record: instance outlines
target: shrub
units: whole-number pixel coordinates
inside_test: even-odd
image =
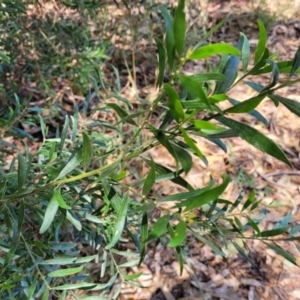
[[[218,255],[225,256],[221,246],[232,243],[241,255],[251,261],[245,241],[249,239],[258,239],[296,265],[295,258],[276,243],[279,239],[293,242],[299,238],[294,236],[299,230],[299,225],[290,228],[291,213],[268,231],[261,231],[258,226],[267,213],[253,191],[246,197],[241,194],[233,203],[221,197],[231,179],[225,174],[222,183],[217,185],[213,180],[205,187],[195,190],[182,176],[190,171],[195,156],[208,163],[192,136],[209,140],[226,151],[222,138],[240,137],[255,147],[292,167],[282,150],[270,139],[249,125],[234,120],[228,115],[244,113],[249,114],[265,125],[267,120],[255,109],[267,96],[277,106],[281,104],[299,116],[300,106],[298,102],[278,95],[281,88],[295,84],[300,79],[293,79],[299,71],[300,61],[300,49],[296,53],[293,61],[276,62],[266,46],[267,36],[263,23],[258,21],[260,36],[254,57],[254,66],[249,68],[250,46],[246,36],[242,32],[236,47],[225,43],[205,44],[206,37],[218,29],[217,25],[195,46],[187,48],[185,44],[186,28],[184,0],[180,0],[173,17],[163,5],[159,9],[165,23],[165,40],[155,39],[158,52],[158,71],[157,86],[159,93],[156,99],[141,110],[135,112],[130,102],[117,94],[110,95],[94,109],[104,114],[113,111],[118,115],[118,121],[114,124],[86,116],[91,96],[87,96],[82,112],[77,108],[72,116],[66,117],[63,129],[53,139],[47,136],[48,130],[43,118],[37,113],[31,121],[39,122],[43,138],[41,145],[34,153],[30,152],[24,134],[12,126],[15,121],[28,115],[29,111],[15,98],[15,104],[0,118],[1,130],[0,150],[3,154],[0,182],[1,200],[0,216],[2,221],[0,246],[1,256],[0,294],[2,299],[49,299],[55,296],[64,298],[68,292],[76,294],[76,288],[96,292],[105,300],[110,288],[117,278],[133,284],[142,273],[126,274],[126,268],[143,263],[149,242],[163,243],[176,251],[182,271],[184,263],[184,244],[188,233],[209,246]],[[270,73],[270,84],[263,86],[252,81],[245,81],[258,94],[242,102],[228,97],[227,92],[250,76],[258,76]],[[187,61],[205,59],[218,54],[222,57],[214,71],[187,76],[180,71]],[[150,192],[156,183],[169,180],[185,188],[185,192],[154,199]],[[146,152],[157,145],[165,147],[175,160],[177,166],[172,170],[157,163]],[[130,174],[130,162],[133,158],[150,167],[147,176],[129,184],[125,180]],[[17,137],[23,135],[24,150],[3,138],[7,135]],[[93,254],[83,256],[81,250],[88,245],[94,250]],[[96,267],[100,269],[99,279],[92,276],[88,271]],[[218,104],[228,100],[231,106],[223,111]],[[135,245],[135,251],[125,251],[129,240]],[[170,209],[160,206],[161,202],[168,202],[173,205]],[[244,247],[233,241],[238,237],[244,242]],[[8,167],[4,156],[13,155]],[[239,216],[245,216],[248,222],[242,225]],[[160,213],[156,219],[152,213],[156,208]],[[120,289],[109,297],[116,299]],[[160,118],[156,120],[154,112],[159,112]],[[119,263],[119,257],[125,258],[126,262]],[[288,75],[280,79],[280,72]],[[143,140],[144,133],[151,137]]]

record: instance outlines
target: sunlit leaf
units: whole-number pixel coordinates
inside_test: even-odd
[[[57,177],[56,180],[60,179],[64,177],[70,173],[72,171],[81,163],[82,159],[82,151],[78,151],[68,162],[65,166],[61,171]]]
[[[159,238],[159,237],[165,233],[170,217],[169,215],[165,215],[165,216],[160,217],[154,224],[149,234],[147,241],[151,241],[151,240]]]
[[[267,33],[263,23],[259,20],[258,19],[259,35],[259,40],[257,48],[255,54],[254,64],[256,65],[259,62],[263,55],[265,51],[267,40]]]
[[[173,25],[174,37],[175,43],[175,47],[180,58],[182,56],[185,46],[185,36],[186,28],[185,11],[184,13],[185,5],[185,0],[179,0],[179,2],[175,12],[174,20]]]
[[[174,247],[178,246],[184,241],[186,237],[186,233],[187,229],[186,224],[184,221],[180,221],[176,226],[174,230],[174,235],[171,240],[168,244],[168,247]]]
[[[53,195],[49,203],[48,204],[47,209],[46,209],[42,225],[39,231],[41,235],[42,234],[49,228],[53,221],[58,209],[59,205],[54,196]]]
[[[83,266],[79,266],[79,267],[65,269],[61,269],[59,270],[53,271],[47,274],[48,277],[63,277],[67,276],[72,275],[79,272],[83,269]]]

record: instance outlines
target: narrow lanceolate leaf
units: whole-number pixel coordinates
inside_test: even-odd
[[[174,230],[174,234],[171,240],[168,244],[169,247],[176,247],[180,245],[185,240],[186,236],[187,229],[186,224],[184,221],[180,221],[176,226]]]
[[[83,137],[83,143],[82,154],[82,158],[83,170],[85,171],[88,167],[92,159],[93,155],[93,150],[91,141],[88,135],[84,132],[82,133]]]
[[[219,94],[226,93],[226,92],[230,87],[233,83],[236,77],[237,70],[238,68],[239,58],[236,56],[231,56],[226,63],[224,67],[221,71],[222,73],[226,78],[226,80],[221,82],[218,81],[215,89],[214,94]]]
[[[196,154],[199,158],[203,158],[203,155],[201,151],[200,151],[196,145],[195,141],[191,138],[188,135],[186,131],[182,128],[180,128],[181,132],[185,142],[187,143],[189,147],[193,149]]]
[[[67,133],[69,126],[69,118],[67,114],[66,117],[65,121],[61,135],[60,148],[60,150],[61,152],[64,146],[65,141],[67,134]]]
[[[146,178],[144,183],[142,195],[147,195],[149,193],[153,186],[155,182],[155,164],[151,158],[150,163],[150,170]]]
[[[171,72],[173,69],[174,64],[175,48],[175,44],[173,28],[173,21],[172,17],[166,7],[161,5],[159,7],[162,14],[164,18],[166,29],[166,34],[165,41],[167,53],[167,57],[170,70]]]
[[[46,261],[39,262],[39,264],[44,265],[66,265],[71,264],[75,262],[77,258],[75,257],[63,256],[59,256],[52,259],[44,260]]]
[[[293,60],[293,64],[290,72],[289,77],[293,76],[298,69],[299,69],[300,65],[300,45],[296,53],[295,52],[295,56]]]
[[[143,262],[146,252],[146,245],[148,237],[149,232],[148,221],[148,212],[144,213],[142,219],[140,233],[141,247],[140,251],[141,250],[140,260],[139,264],[141,264]]]
[[[126,118],[126,122],[132,125],[137,126],[136,122],[133,120],[129,118],[128,120],[128,118],[129,116],[127,112],[118,105],[114,103],[111,103],[107,104],[107,107],[111,108],[116,111],[116,112],[120,118]]]
[[[179,0],[179,2],[175,12],[173,27],[175,44],[175,47],[180,58],[182,56],[185,46],[186,23],[184,10],[185,8],[185,0]]]
[[[42,234],[49,228],[53,221],[58,209],[59,205],[54,196],[53,196],[48,204],[44,217],[42,225],[40,229],[39,233]]]
[[[68,205],[67,205],[62,196],[60,190],[55,190],[53,196],[56,200],[59,206],[64,209],[70,209],[72,208]]]
[[[165,215],[165,216],[159,218],[154,224],[150,232],[147,240],[148,242],[154,239],[156,239],[158,238],[165,233],[170,217],[169,215]]]
[[[20,152],[18,155],[18,190],[20,190],[24,185],[26,181],[26,172],[27,168],[25,158]]]
[[[258,19],[259,35],[259,40],[257,48],[255,54],[254,64],[256,65],[259,61],[263,55],[263,54],[265,51],[267,40],[267,33],[263,23],[259,20]]]
[[[169,84],[165,84],[164,87],[165,90],[168,95],[168,104],[170,111],[170,112],[174,119],[178,122],[183,119],[184,119],[184,113],[183,108],[178,95],[174,88],[170,85]]]
[[[74,217],[72,213],[69,212],[71,211],[67,211],[66,213],[66,217],[74,226],[78,231],[81,231],[82,230],[82,226],[80,221],[76,218]]]
[[[270,243],[264,242],[268,247],[276,252],[282,256],[290,262],[295,265],[297,265],[297,262],[294,256],[275,243]]]
[[[255,109],[262,101],[265,97],[265,95],[261,95],[249,99],[239,103],[230,108],[225,110],[224,113],[247,113]]]
[[[265,61],[272,66],[272,76],[269,84],[263,88],[260,92],[261,93],[268,91],[270,89],[276,85],[279,79],[279,69],[276,63],[268,59]]]
[[[299,117],[300,117],[300,102],[290,99],[276,95],[269,95],[268,97],[272,100],[278,101],[281,103],[288,109]]]
[[[247,125],[225,117],[221,116],[216,118],[220,122],[234,130],[241,138],[245,140],[250,144],[260,150],[272,156],[285,163],[289,166],[292,167],[291,163],[289,161],[282,150],[278,147],[276,143],[255,129]]]
[[[200,99],[200,101],[203,101],[210,109],[210,104],[204,91],[201,85],[196,79],[191,76],[179,75],[179,79],[181,83],[185,88],[188,92],[194,95]]]
[[[18,219],[18,231],[20,232],[21,229],[23,224],[25,214],[24,205],[24,201],[22,198],[20,201],[20,205],[18,213],[19,214]]]
[[[197,197],[191,198],[185,201],[186,209],[185,207],[185,212],[193,209],[198,208],[215,200],[224,192],[228,185],[230,181],[230,177],[225,177],[223,182],[222,184],[203,193],[199,196]]]
[[[196,74],[189,76],[194,78],[199,82],[216,81],[225,81],[226,79],[226,78],[223,74],[219,73],[198,73],[200,74]]]
[[[81,266],[74,268],[62,269],[54,271],[51,272],[46,275],[49,277],[63,277],[75,274],[79,272],[83,269],[83,266]]]
[[[268,122],[264,116],[262,114],[255,110],[251,110],[253,111],[249,111],[248,114],[252,116],[258,120],[260,121],[267,126],[268,126]],[[241,102],[231,98],[229,98],[229,102],[233,105],[237,105]]]
[[[111,248],[115,246],[115,245],[119,240],[122,234],[124,227],[126,219],[128,207],[129,201],[130,203],[130,199],[127,195],[123,200],[117,193],[114,197],[119,204],[119,207],[117,213],[117,217],[114,226],[113,230],[113,234],[108,244],[105,248],[106,250]],[[113,200],[114,199],[110,200],[113,201]]]
[[[156,37],[155,36],[155,40],[158,50],[158,56],[159,72],[157,81],[158,87],[161,87],[163,83],[165,70],[166,56],[165,50],[163,45],[161,41]]]
[[[172,144],[172,146],[181,165],[186,174],[190,171],[191,168],[193,163],[191,155],[185,150],[184,149],[180,147],[175,144]]]
[[[81,163],[82,159],[82,151],[78,151],[68,162],[64,168],[61,171],[57,177],[56,180],[60,179],[64,177],[70,173],[72,171]]]
[[[241,51],[241,57],[243,68],[243,72],[246,73],[247,71],[248,66],[250,58],[250,45],[248,40],[244,33],[240,33],[240,37],[237,48]]]
[[[195,59],[201,59],[209,57],[214,55],[229,54],[233,55],[238,56],[240,55],[240,51],[237,48],[225,43],[217,43],[215,44],[211,44],[207,45],[195,50],[189,55],[188,59],[194,60]]]

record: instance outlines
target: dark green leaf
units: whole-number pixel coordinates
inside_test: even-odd
[[[237,70],[239,61],[239,58],[236,56],[231,56],[224,67],[221,71],[221,72],[226,78],[226,80],[221,82],[218,81],[215,89],[214,94],[219,94],[226,93],[226,92],[230,87],[233,83],[236,77]]]
[[[262,93],[269,90],[276,85],[279,79],[279,71],[278,67],[276,63],[268,59],[265,61],[272,66],[272,76],[269,84],[263,88],[260,92],[261,93]]]
[[[257,232],[257,235],[259,238],[261,233],[259,228],[255,222],[248,216],[247,215],[247,219],[251,227]]]
[[[263,23],[259,20],[258,19],[259,35],[259,40],[257,48],[255,54],[254,64],[256,65],[259,62],[263,55],[266,47],[267,39],[267,33]]]
[[[293,100],[276,95],[269,95],[268,97],[274,101],[279,101],[281,103],[288,109],[299,117],[300,117],[300,103],[298,101],[294,100]]]
[[[224,113],[246,113],[250,112],[258,106],[262,101],[265,97],[264,95],[260,96],[257,96],[244,101],[237,104],[232,107],[225,110]]]
[[[292,254],[288,252],[281,247],[275,243],[269,244],[271,243],[264,242],[269,248],[273,250],[277,253],[282,256],[290,262],[295,265],[297,265],[296,259],[295,258]]]
[[[182,166],[182,167],[186,174],[189,172],[192,167],[193,162],[191,156],[187,151],[180,147],[175,144],[172,144],[172,146],[174,150],[175,151],[178,158],[178,160]]]
[[[295,54],[293,61],[293,64],[290,72],[289,77],[293,76],[298,69],[299,69],[300,65],[300,45],[296,53]]]
[[[188,59],[189,59],[193,60],[206,58],[214,55],[229,54],[239,56],[240,52],[237,48],[225,43],[214,43],[216,44],[211,44],[201,47],[200,48],[195,50],[190,54],[189,53]]]
[[[158,54],[159,72],[157,81],[158,87],[161,87],[163,83],[165,70],[166,56],[165,50],[163,45],[161,41],[157,38],[155,36],[155,40],[158,50]]]
[[[24,185],[26,181],[27,174],[26,173],[27,168],[25,158],[20,152],[18,155],[18,190],[20,190]]]
[[[246,73],[247,71],[248,66],[250,58],[250,46],[249,42],[247,38],[244,34],[245,33],[240,33],[240,37],[237,48],[241,51],[241,57],[243,68],[243,72]]]
[[[137,126],[137,125],[134,120],[130,119],[132,118],[127,118],[130,117],[127,112],[118,105],[114,103],[110,103],[106,105],[108,106],[107,107],[114,109],[120,118],[126,118],[126,122],[132,125]]]
[[[168,247],[176,247],[180,245],[185,240],[186,236],[186,224],[184,221],[180,221],[176,226],[174,230],[174,235],[171,240],[168,244]]]
[[[240,137],[258,149],[272,156],[285,163],[289,166],[292,167],[291,163],[289,161],[286,157],[283,151],[271,140],[255,129],[247,125],[225,117],[221,116],[216,118],[220,122],[234,130]]]
[[[203,101],[210,109],[210,104],[204,91],[201,85],[196,79],[191,76],[180,75],[178,76],[181,83],[185,88],[188,92],[194,95],[200,99],[200,101]]]
[[[150,165],[150,170],[145,180],[142,193],[143,195],[147,195],[149,193],[153,186],[155,182],[155,164],[151,158]]]
[[[164,87],[165,90],[168,95],[168,104],[170,111],[170,112],[174,119],[178,122],[183,119],[184,119],[184,113],[183,108],[178,95],[174,88],[170,85],[169,84],[165,84]]]
[[[18,232],[21,232],[22,227],[24,220],[25,213],[24,206],[24,200],[22,199],[21,198],[20,203],[18,214],[19,214],[18,219]]]
[[[173,69],[174,63],[175,49],[175,45],[173,27],[173,21],[172,17],[166,7],[161,5],[159,7],[161,12],[163,15],[165,23],[166,29],[165,45],[166,44],[168,63],[171,72]]]
[[[173,27],[175,43],[176,50],[180,58],[182,56],[185,46],[185,38],[186,28],[185,11],[184,13],[185,5],[185,0],[179,0],[179,2],[175,12]]]
[[[254,110],[253,111],[249,111],[248,114],[256,118],[256,119],[260,121],[267,126],[269,125],[268,122],[263,115],[258,112],[259,111]],[[229,97],[229,102],[233,105],[237,105],[243,102],[240,102],[234,99],[230,98]]]
[[[91,162],[93,155],[93,150],[91,141],[88,135],[84,132],[82,133],[83,139],[82,157],[82,163],[84,172],[87,169]]]
[[[232,243],[239,253],[247,260],[253,265],[256,266],[256,265],[251,258],[247,254],[242,247],[238,245],[238,242],[237,244],[234,240]]]
[[[255,196],[256,196],[254,191],[251,191],[251,192],[248,198],[244,204],[241,211],[243,211],[249,207],[255,200]]]
[[[230,181],[230,177],[225,177],[223,183],[220,185],[201,194],[201,195],[197,197],[189,198],[186,202],[185,200],[186,209],[185,207],[185,212],[193,209],[198,208],[215,200],[222,194],[228,185]]]
[[[287,232],[288,230],[288,226],[284,227],[283,227],[275,229],[270,230],[262,231],[259,235],[259,237],[271,237],[279,235]],[[256,235],[254,236],[258,236],[258,235]]]
[[[165,233],[170,217],[169,215],[165,215],[165,216],[160,217],[154,224],[149,234],[148,238],[148,242],[154,239],[156,239],[158,238]]]

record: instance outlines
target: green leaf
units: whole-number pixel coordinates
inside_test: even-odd
[[[116,212],[117,212],[117,216],[113,230],[113,234],[111,238],[109,243],[107,244],[105,248],[106,250],[110,249],[115,246],[115,245],[119,240],[122,234],[124,227],[127,215],[128,206],[130,201],[130,199],[127,195],[123,200],[118,194],[114,194],[116,195],[111,200],[112,203],[114,201],[118,203],[119,207]]]
[[[158,87],[161,87],[163,83],[165,70],[166,56],[165,50],[163,45],[161,41],[156,37],[154,37],[158,50],[158,56],[159,72],[157,81]]]
[[[64,167],[56,178],[55,180],[61,179],[62,178],[69,174],[72,171],[81,163],[82,159],[82,152],[81,150],[76,153],[75,154],[68,162],[65,167]]]
[[[248,40],[244,33],[241,33],[240,31],[240,37],[237,48],[241,51],[241,57],[243,68],[243,72],[246,73],[247,71],[248,66],[250,58],[250,45]]]
[[[175,49],[175,45],[173,27],[173,21],[172,17],[166,7],[162,5],[159,6],[159,7],[162,14],[164,18],[166,29],[166,34],[165,41],[167,53],[168,62],[170,70],[171,72],[173,69],[174,63]]]
[[[138,265],[140,266],[144,259],[146,254],[146,245],[148,237],[149,232],[148,221],[148,214],[147,212],[143,214],[141,225],[140,233],[141,247],[140,251],[141,253],[139,263]]]
[[[53,195],[49,203],[48,204],[47,209],[46,209],[42,225],[40,229],[39,233],[42,234],[48,229],[53,221],[58,209],[59,205],[54,196]]]
[[[230,177],[225,177],[223,183],[220,185],[201,194],[200,196],[191,198],[186,201],[185,200],[186,209],[185,207],[185,212],[189,211],[196,208],[200,207],[211,202],[215,200],[224,192],[228,185],[230,181]]]
[[[285,229],[286,227],[287,226],[288,226],[291,220],[292,214],[292,212],[289,212],[281,221],[277,222],[273,228],[273,230],[284,227]]]
[[[226,93],[227,91],[233,83],[236,77],[239,62],[239,58],[236,56],[231,56],[228,60],[221,72],[226,78],[226,80],[221,82],[218,81],[215,89],[214,94],[219,94]]]
[[[151,158],[151,161],[150,170],[145,180],[142,193],[143,195],[147,195],[149,193],[153,186],[155,182],[155,164]]]
[[[186,224],[184,221],[180,221],[176,226],[174,230],[174,235],[171,240],[168,244],[168,247],[176,247],[180,245],[184,241],[186,237],[186,233],[187,229]]]
[[[178,161],[181,163],[182,167],[186,174],[189,172],[192,167],[193,161],[191,156],[187,151],[180,147],[175,144],[172,144],[172,146],[175,152],[176,152],[176,156],[178,157]]]
[[[200,101],[203,101],[210,109],[210,104],[204,91],[201,85],[196,79],[191,76],[179,75],[178,77],[181,83],[185,88],[188,92],[194,95],[199,98]]]
[[[174,119],[178,122],[183,119],[184,119],[184,113],[183,108],[178,95],[174,88],[170,85],[169,84],[165,84],[164,87],[165,90],[168,95],[168,104],[170,111],[170,112]]]
[[[263,55],[265,51],[267,40],[267,33],[263,23],[259,20],[258,19],[259,35],[259,40],[257,48],[255,54],[254,65],[255,65],[259,62]]]
[[[90,289],[94,288],[98,285],[94,283],[81,282],[83,283],[67,284],[63,285],[54,287],[51,288],[54,290],[66,290],[83,289],[87,290]]]
[[[283,97],[276,95],[268,95],[269,98],[274,101],[278,101],[281,103],[288,109],[299,117],[300,117],[300,103],[297,101]]]
[[[269,84],[263,88],[260,92],[260,94],[265,93],[263,92],[268,92],[270,89],[276,85],[279,79],[279,69],[276,63],[268,59],[265,61],[272,66],[272,76]]]
[[[18,155],[18,190],[20,190],[24,185],[26,181],[27,174],[26,173],[27,168],[25,158],[20,152]]]
[[[63,256],[59,256],[52,259],[44,260],[46,261],[39,262],[39,264],[44,265],[68,265],[74,263],[76,261],[76,257]]]
[[[256,264],[254,262],[239,244],[234,241],[232,243],[239,253],[247,260],[253,265],[256,266]]]
[[[264,116],[257,111],[255,110],[251,110],[253,111],[249,111],[248,114],[252,116],[263,123],[263,124],[267,126],[269,125],[267,120],[266,120]],[[238,104],[243,102],[241,102],[231,98],[229,98],[229,102],[233,105],[237,105]]]
[[[184,139],[184,140],[191,149],[193,149],[196,154],[199,158],[203,158],[204,157],[202,153],[198,148],[196,145],[195,141],[191,138],[188,135],[186,131],[182,128],[180,128],[182,135]]]
[[[63,277],[67,276],[72,275],[79,272],[83,269],[83,266],[79,266],[79,267],[65,269],[61,269],[59,270],[53,271],[47,274],[48,277]]]
[[[265,237],[271,237],[279,235],[287,232],[288,230],[288,226],[284,227],[283,227],[275,229],[263,231],[259,234],[259,238],[260,237],[264,238]],[[258,236],[258,235],[254,235],[257,236]]]
[[[296,53],[295,54],[293,61],[293,64],[290,72],[289,77],[293,76],[298,69],[299,69],[300,65],[300,45]]]
[[[116,111],[116,112],[120,118],[126,118],[126,122],[132,125],[137,126],[136,122],[133,120],[129,118],[128,120],[128,116],[129,117],[128,113],[117,104],[113,103],[108,103],[106,106],[110,108],[111,108]]]
[[[93,155],[93,150],[91,141],[88,135],[84,132],[82,133],[83,139],[82,157],[83,170],[85,171],[87,169],[91,162]]]
[[[277,253],[282,256],[287,260],[292,263],[292,264],[297,265],[297,263],[295,257],[290,253],[285,250],[281,247],[275,243],[271,244],[266,242],[264,242],[269,248],[273,250]]]
[[[10,58],[2,51],[0,51],[0,59],[7,63],[10,63]]]
[[[195,79],[199,82],[216,81],[225,81],[226,79],[226,78],[223,74],[219,73],[213,73],[207,72],[209,73],[202,73],[196,74],[189,76]]]
[[[213,44],[210,44],[202,47],[193,51],[187,58],[193,60],[206,58],[214,55],[229,54],[233,55],[238,56],[240,55],[240,51],[237,48],[225,43],[217,43]]]
[[[167,137],[163,132],[158,130],[152,126],[150,124],[149,126],[150,130],[151,130],[157,139],[169,152],[174,158],[176,162],[176,168],[178,171],[178,166],[179,160],[177,154],[177,153],[174,149],[172,144],[169,141]]]
[[[76,218],[73,215],[70,211],[67,211],[66,213],[66,217],[74,226],[78,231],[81,231],[82,230],[82,226],[80,221]]]
[[[246,100],[237,104],[232,107],[225,110],[224,113],[246,113],[250,112],[256,108],[262,101],[265,97],[265,95],[260,95]]]
[[[210,135],[208,134],[213,134],[220,133],[226,131],[226,128],[219,127],[207,121],[201,120],[194,120],[193,123],[194,126],[199,129],[205,134]]]
[[[186,28],[185,11],[184,13],[185,5],[185,0],[179,0],[179,2],[175,12],[173,27],[174,37],[175,43],[175,47],[180,58],[182,56],[185,46],[185,38]]]
[[[257,236],[260,237],[261,235],[260,229],[259,228],[255,222],[248,216],[247,215],[247,219],[251,227],[257,232]]]
[[[179,172],[174,172],[171,170],[159,164],[155,163],[155,168],[158,173],[164,175],[169,174],[173,174],[171,181],[189,190],[193,190],[193,187],[185,180],[181,177]],[[150,165],[150,160],[143,158],[144,161],[149,165]]]
[[[154,239],[156,239],[158,238],[165,233],[170,217],[169,215],[165,215],[165,216],[159,218],[154,224],[150,232],[147,240],[148,242]]]
[[[60,147],[60,151],[62,151],[65,143],[65,138],[66,140],[67,133],[69,126],[69,118],[67,114],[66,117],[63,129],[61,135]]]
[[[62,196],[60,190],[54,190],[54,192],[53,196],[57,202],[59,206],[60,207],[64,209],[70,209],[72,208],[68,205],[67,205]]]
[[[22,232],[21,231],[23,225],[25,214],[24,204],[24,200],[22,199],[19,201],[20,203],[18,214],[19,215],[18,218],[18,232]]]
[[[240,123],[234,120],[221,116],[219,117],[216,117],[217,120],[234,130],[240,137],[258,149],[270,155],[287,164],[288,166],[293,167],[289,161],[286,157],[283,151],[271,140],[255,129],[245,124]]]

